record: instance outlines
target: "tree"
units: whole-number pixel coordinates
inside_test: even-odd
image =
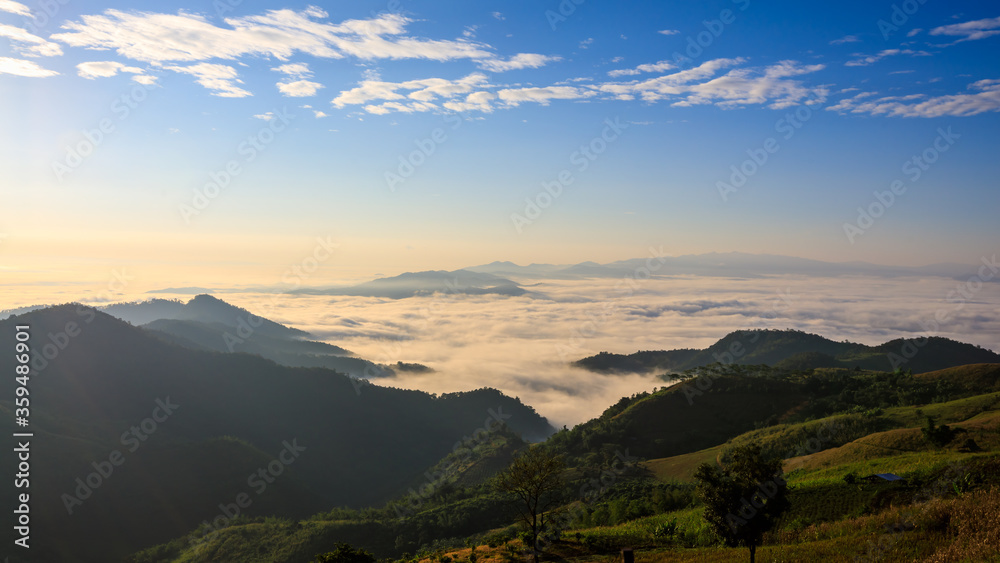
[[[936,426],[934,418],[930,416],[926,416],[926,424],[922,431],[923,436],[934,445],[938,447],[943,447],[953,440],[955,433],[948,425]]]
[[[779,517],[788,507],[787,493],[788,487],[783,477],[781,458],[765,458],[759,445],[736,447],[731,453],[731,462],[723,468],[705,463],[699,466],[695,475],[698,493],[705,505],[704,517],[729,547],[745,546],[749,549],[751,563],[755,562],[755,554],[764,534],[773,527]]]
[[[356,549],[346,543],[337,543],[334,551],[317,555],[315,559],[314,563],[375,563],[376,559],[372,554],[365,550],[360,548]]]
[[[530,538],[533,550],[534,562],[538,563],[538,537],[544,526],[544,516],[546,511],[557,504],[557,494],[563,486],[563,474],[565,464],[562,458],[540,447],[532,447],[525,453],[514,460],[511,465],[496,476],[493,485],[496,490],[516,497],[516,504],[520,520],[530,528]]]

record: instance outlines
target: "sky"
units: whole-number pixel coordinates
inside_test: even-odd
[[[662,2],[534,1],[514,2],[367,2],[283,3],[233,0],[167,1],[140,5],[112,1],[0,0],[0,283],[3,305],[21,305],[112,285],[116,275],[130,278],[133,291],[187,285],[212,287],[279,284],[284,271],[319,254],[326,256],[308,278],[309,286],[428,269],[452,269],[499,260],[555,263],[602,262],[643,256],[652,244],[673,255],[736,251],[909,266],[951,261],[972,264],[996,252],[1000,132],[1000,9],[988,2]]]

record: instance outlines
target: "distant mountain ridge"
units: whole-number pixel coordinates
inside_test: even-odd
[[[195,350],[258,355],[289,367],[320,367],[330,369],[359,378],[369,379],[394,376],[395,370],[358,357],[344,348],[326,343],[307,340],[308,332],[279,324],[210,295],[202,294],[194,297],[187,302],[159,299],[110,305],[100,308],[105,312],[147,330],[162,340]],[[417,365],[416,370],[429,368]]]
[[[293,328],[253,315],[250,311],[230,304],[222,300],[207,294],[199,294],[186,302],[155,298],[147,301],[113,304],[98,308],[104,312],[137,326],[164,319],[183,321],[194,321],[207,324],[221,325],[236,330],[241,324],[249,326],[252,321],[254,333],[274,337],[283,338],[304,337],[309,336],[308,332]]]
[[[980,264],[973,265],[952,263],[935,264],[916,267],[886,266],[856,261],[839,263],[787,256],[736,252],[670,256],[651,248],[649,257],[616,261],[604,264],[589,261],[576,264],[534,264],[522,266],[506,261],[464,268],[469,271],[521,278],[546,279],[577,279],[642,275],[684,275],[754,277],[794,274],[827,276],[868,275],[891,277],[908,276],[930,276],[951,278],[964,281],[977,274]],[[1000,276],[994,276],[990,281],[1000,282]]]
[[[475,295],[492,294],[510,296],[520,296],[529,293],[516,283],[508,279],[488,273],[460,269],[455,271],[432,271],[410,272],[387,278],[380,278],[354,286],[335,288],[306,288],[290,291],[294,294],[359,296],[398,299],[435,294],[460,294]]]
[[[824,367],[837,367],[889,371],[908,369],[916,373],[928,372],[966,364],[983,363],[1000,363],[1000,355],[984,348],[940,337],[931,337],[924,339],[896,339],[877,346],[846,342],[836,342],[821,336],[796,330],[757,329],[736,331],[727,335],[706,349],[683,349],[660,351],[640,351],[627,355],[604,352],[575,361],[572,365],[598,373],[675,373],[714,363],[751,365],[762,364],[780,368],[802,370]]]
[[[919,266],[888,266],[856,261],[838,263],[790,256],[733,252],[670,256],[658,249],[650,248],[648,257],[621,260],[605,263],[586,261],[574,264],[546,264],[534,263],[524,266],[508,261],[498,261],[451,271],[437,270],[402,273],[396,276],[380,278],[356,285],[337,287],[311,287],[289,290],[280,288],[266,287],[213,290],[219,293],[261,291],[311,295],[334,295],[380,297],[396,299],[436,293],[471,294],[521,295],[540,296],[523,289],[518,282],[508,278],[570,280],[594,278],[679,275],[721,277],[764,277],[781,275],[906,277],[911,276],[936,277],[966,281],[980,273],[981,268],[994,268],[995,258],[982,258],[983,264],[942,263]],[[180,287],[153,290],[147,293],[173,293],[177,294],[208,293],[206,289],[195,287]],[[1000,283],[1000,275],[993,275],[987,282]],[[26,312],[22,308],[7,312]]]

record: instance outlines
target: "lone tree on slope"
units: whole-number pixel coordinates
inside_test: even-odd
[[[706,507],[704,516],[729,547],[746,546],[750,552],[750,562],[754,563],[756,550],[761,543],[763,535],[773,527],[779,517],[789,506],[787,495],[788,488],[782,473],[782,460],[778,458],[764,458],[759,445],[736,447],[731,454],[732,461],[725,468],[704,463],[699,466],[695,475],[698,493]]]
[[[538,563],[538,537],[544,526],[545,512],[556,505],[558,492],[563,486],[564,461],[559,457],[539,447],[532,447],[524,454],[516,458],[511,465],[496,476],[493,483],[496,490],[515,496],[520,520],[530,528],[532,546],[534,561]]]

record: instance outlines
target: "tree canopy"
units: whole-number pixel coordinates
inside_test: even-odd
[[[754,562],[756,549],[761,543],[764,534],[773,527],[779,517],[789,506],[787,495],[788,488],[782,473],[782,462],[780,458],[769,458],[764,456],[759,445],[736,447],[731,454],[732,461],[724,467],[703,463],[696,471],[697,490],[705,505],[704,517],[713,527],[726,544],[732,547],[745,546],[750,550],[750,562]]]

